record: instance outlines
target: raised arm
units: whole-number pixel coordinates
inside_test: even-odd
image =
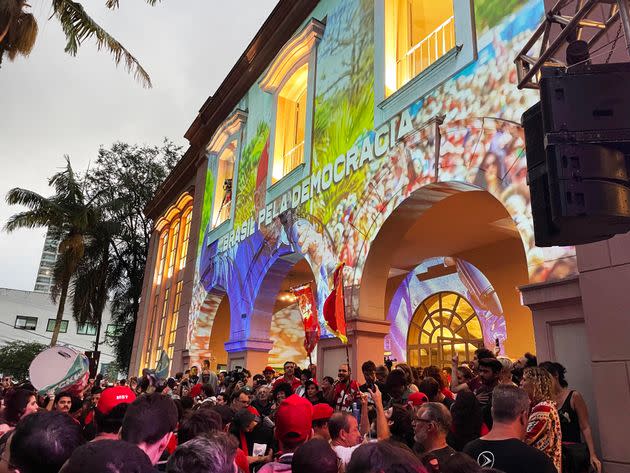
[[[590,463],[596,472],[601,473],[601,463],[596,454],[591,430],[587,405],[579,392],[575,391],[571,400],[574,408],[577,414],[581,431],[590,453]]]
[[[466,383],[458,384],[458,379],[457,375],[458,369],[458,353],[456,352],[452,359],[452,367],[450,387],[451,392],[456,393],[469,389],[468,384]]]
[[[375,404],[376,416],[376,424],[377,436],[378,440],[385,440],[389,438],[390,434],[389,427],[383,405],[382,394],[376,384],[373,391],[369,390],[370,393]]]

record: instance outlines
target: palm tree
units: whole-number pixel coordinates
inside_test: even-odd
[[[9,218],[5,226],[6,231],[10,232],[22,228],[50,227],[52,235],[59,240],[59,255],[55,264],[52,277],[51,299],[55,302],[59,301],[55,324],[50,345],[54,346],[57,342],[71,280],[78,270],[86,249],[86,236],[96,225],[100,218],[100,210],[94,203],[94,199],[87,199],[80,182],[73,171],[68,157],[66,155],[66,168],[52,177],[48,182],[55,190],[55,195],[48,198],[29,190],[18,188],[11,189],[7,194],[6,201],[9,205],[25,205],[29,210],[18,213]]]
[[[51,0],[52,14],[60,23],[66,38],[66,44],[65,51],[75,57],[79,47],[85,40],[95,38],[98,50],[105,49],[111,53],[117,66],[122,61],[126,70],[131,73],[144,87],[151,88],[151,81],[149,75],[134,56],[120,43],[90,17],[81,3],[71,0]],[[27,56],[30,52],[35,42],[37,34],[37,24],[33,15],[23,10],[29,6],[25,0],[0,0],[0,64],[4,53],[8,51],[9,59],[13,60],[18,53]],[[105,0],[106,8],[115,9],[119,7],[119,0]],[[154,5],[160,0],[144,0],[150,5]]]

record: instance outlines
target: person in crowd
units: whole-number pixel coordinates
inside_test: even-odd
[[[380,383],[383,387],[385,384],[386,380],[389,373],[389,369],[384,365],[380,365],[376,367],[376,372],[375,372],[378,383]],[[380,390],[380,385],[379,388]]]
[[[462,391],[458,395],[450,410],[452,418],[452,426],[447,436],[447,442],[451,447],[457,451],[462,451],[466,444],[488,433],[489,429],[483,421],[482,410],[480,405],[475,395],[469,391]]]
[[[525,369],[531,367],[537,367],[537,357],[531,353],[527,352],[514,363],[512,372],[513,376],[513,381],[516,385],[520,385]]]
[[[273,384],[274,390],[276,386],[287,382],[290,386],[293,393],[296,389],[301,386],[301,379],[295,376],[295,372],[296,366],[294,362],[290,361],[286,361],[284,364],[284,374],[276,379]]]
[[[287,398],[293,394],[291,387],[288,383],[281,383],[274,386],[272,393],[273,404],[270,416],[271,419],[275,419],[275,415],[279,406],[283,400]]]
[[[435,402],[428,402],[416,409],[415,415],[413,420],[415,433],[415,440],[423,449],[422,463],[430,470],[438,466],[447,458],[456,452],[447,443],[446,438],[451,428],[452,420],[451,415],[444,404]],[[432,465],[430,469],[428,465]]]
[[[425,470],[420,460],[409,450],[398,446],[389,442],[375,442],[361,445],[356,449],[346,469],[346,473],[425,473]]]
[[[271,414],[272,408],[273,403],[271,397],[271,389],[265,384],[260,386],[256,392],[255,398],[252,402],[251,405],[259,412],[261,416],[268,416]]]
[[[136,397],[135,393],[128,387],[124,386],[106,388],[101,395],[95,411],[95,431],[96,435],[93,440],[117,440],[128,406],[135,401]]]
[[[49,412],[43,411],[24,416],[18,423],[15,429],[10,435],[0,461],[0,472],[31,473],[57,473],[75,450],[84,443],[80,425],[75,422],[71,417],[64,413],[56,411]]]
[[[434,365],[426,367],[423,371],[423,378],[431,377],[437,381],[441,393],[446,399],[454,400],[454,396],[448,387],[449,383],[447,383],[447,374],[441,369]]]
[[[477,361],[479,377],[481,381],[481,383],[478,388],[473,391],[477,398],[481,406],[483,414],[483,419],[487,426],[491,426],[492,420],[490,409],[491,407],[493,389],[499,384],[499,380],[502,367],[501,363],[495,358],[484,358]]]
[[[140,396],[128,406],[123,422],[121,432],[121,439],[132,443],[145,452],[153,465],[157,463],[170,440],[176,428],[178,418],[177,409],[172,399],[157,393]]]
[[[417,385],[419,381],[416,377],[412,369],[408,364],[404,363],[400,363],[396,365],[396,369],[402,370],[405,373],[406,385],[410,392],[419,392]]]
[[[561,428],[563,449],[563,468],[566,473],[581,473],[588,470],[589,464],[596,473],[601,473],[601,463],[595,452],[587,405],[583,397],[578,391],[569,389],[565,376],[566,368],[558,362],[543,362],[539,366],[547,371],[552,375],[554,382],[554,389],[556,406],[560,406],[558,410]]]
[[[293,455],[292,462],[292,471],[303,473],[338,473],[338,458],[334,451],[326,440],[319,438],[312,438],[297,448]]]
[[[312,436],[312,417],[313,407],[311,403],[307,400],[294,394],[285,399],[280,405],[276,415],[275,434],[280,450],[280,455],[276,461],[268,463],[260,469],[260,473],[291,472],[294,452]]]
[[[265,380],[265,384],[270,390],[270,392],[273,388],[273,385],[275,373],[275,369],[274,368],[270,366],[266,366],[263,371],[263,375]]]
[[[203,362],[202,372],[201,376],[201,380],[202,384],[206,385],[210,385],[212,387],[213,393],[216,393],[218,388],[218,378],[216,374],[211,370],[210,365],[210,361],[206,359]]]
[[[318,386],[313,380],[308,380],[305,384],[305,393],[304,397],[310,402],[314,405],[325,402],[323,395]]]
[[[155,471],[148,458],[138,447],[127,442],[119,440],[105,440],[98,442],[91,442],[76,449],[61,470],[61,473],[154,473]]]
[[[303,397],[305,396],[306,388],[306,384],[307,382],[312,381],[312,375],[310,371],[311,370],[306,369],[301,371],[300,376],[300,380],[301,384],[296,390],[295,388],[295,392],[298,396]]]
[[[510,358],[503,356],[497,356],[497,360],[501,363],[502,369],[499,378],[499,384],[514,384],[512,377],[513,377],[512,372],[514,368],[514,364]]]
[[[362,436],[369,433],[369,423],[367,405],[367,394],[362,393],[361,398],[362,407],[361,414],[361,426],[360,430],[356,418],[348,412],[344,411],[335,412],[331,417],[328,424],[331,441],[332,446],[344,467],[348,464],[353,453],[363,440]],[[382,401],[382,394],[376,385],[374,390],[369,392],[373,399],[375,404],[376,418],[376,425],[377,439],[382,440],[389,439],[390,435],[389,427]]]
[[[214,432],[206,436],[200,436],[179,445],[168,461],[166,469],[167,473],[230,473],[239,471],[236,461],[237,447],[237,442],[233,437],[222,432]]]
[[[462,450],[484,468],[495,468],[506,473],[558,473],[552,460],[542,452],[524,443],[529,418],[530,402],[527,392],[522,389],[512,385],[499,385],[494,389],[492,409],[493,425],[490,432],[478,439],[471,441]]]
[[[61,392],[55,396],[53,395],[54,398],[53,409],[57,411],[69,414],[73,403],[73,397],[71,393],[67,392]]]
[[[472,362],[470,363],[473,376],[472,378],[463,383],[458,382],[459,376],[453,377],[452,376],[450,389],[453,393],[457,393],[463,390],[470,390],[474,392],[482,385],[482,380],[478,375],[478,361],[482,359],[497,358],[494,352],[484,347],[475,349]],[[451,368],[452,372],[457,372],[459,365],[459,357],[457,352],[452,359],[452,364]]]
[[[198,367],[196,366],[192,366],[190,370],[190,373],[188,377],[190,384],[193,385],[199,383],[200,378],[198,372]]]
[[[239,389],[234,391],[231,396],[230,401],[230,407],[236,412],[242,409],[250,406],[251,399],[248,390],[243,389]]]
[[[430,402],[439,402],[445,405],[449,411],[454,401],[452,399],[445,396],[440,389],[439,383],[435,378],[427,376],[419,383],[418,387],[420,392],[425,394]]]
[[[363,392],[368,392],[369,389],[373,389],[373,386],[378,383],[376,372],[376,366],[374,362],[369,360],[362,364],[361,368],[365,383],[358,388]],[[382,384],[378,387],[382,391],[383,386]]]
[[[404,445],[411,449],[413,448],[415,442],[414,437],[415,436],[413,424],[413,409],[399,405],[393,405],[386,413],[388,420],[388,424],[390,432],[390,436],[389,441],[402,445]],[[415,393],[411,395],[415,395],[420,393]]]
[[[0,435],[15,428],[20,419],[36,412],[39,410],[35,393],[31,390],[20,388],[8,390],[4,398],[4,402],[3,421],[0,425]]]
[[[259,466],[264,463],[269,462],[272,458],[271,446],[273,435],[272,430],[260,433],[257,429],[261,424],[261,420],[254,408],[248,407],[235,412],[233,420],[230,424],[229,431],[237,440],[240,448],[246,454],[248,465],[252,465]],[[254,451],[254,444],[262,444],[262,451]]]
[[[360,401],[360,393],[359,386],[356,380],[351,379],[350,367],[347,363],[343,363],[339,366],[338,373],[338,379],[333,386],[332,395],[329,401],[336,410],[352,411],[352,404]]]
[[[334,384],[334,380],[333,378],[329,376],[325,376],[322,380],[321,387],[322,393],[325,400],[331,399]]]
[[[266,384],[264,376],[261,374],[255,374],[253,377],[253,387],[255,393],[258,389]]]
[[[559,415],[554,400],[553,379],[550,373],[542,368],[532,367],[524,369],[521,386],[529,396],[532,408],[529,418],[525,440],[528,444],[547,454],[552,460],[557,470],[561,473],[562,445],[562,439]]]
[[[456,452],[456,453],[447,458],[440,466],[439,473],[484,473],[485,470],[474,460],[469,456],[460,452]]]
[[[130,389],[135,392],[138,386],[138,378],[136,377],[130,377],[128,383]]]
[[[409,397],[413,392],[409,388],[407,382],[407,378],[403,370],[396,368],[388,374],[385,385],[385,389],[390,398],[390,404],[407,404]]]
[[[322,439],[328,442],[331,440],[328,424],[329,421],[334,412],[331,406],[326,403],[320,403],[313,406],[312,420],[313,438],[317,438]]]
[[[202,408],[185,415],[180,422],[177,434],[178,442],[180,444],[184,443],[196,437],[216,431],[221,431],[223,424],[222,419],[219,413],[212,409],[206,408]]]

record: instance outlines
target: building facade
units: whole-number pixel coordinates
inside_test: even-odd
[[[34,292],[50,293],[52,285],[52,276],[55,263],[59,254],[59,240],[49,228],[46,233],[46,234],[39,266],[34,287]]]
[[[52,302],[48,293],[0,288],[0,345],[15,341],[34,342],[49,346],[54,328],[58,305]],[[90,324],[78,325],[72,315],[71,304],[66,304],[60,332],[58,339],[58,344],[68,346],[80,352],[90,351],[94,349],[97,327]],[[109,337],[116,336],[116,328],[111,319],[111,314],[108,303],[104,311],[99,340],[100,361],[99,372],[107,372],[109,364],[114,361],[113,349],[106,343]]]

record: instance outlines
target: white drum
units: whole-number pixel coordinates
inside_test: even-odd
[[[68,391],[78,396],[88,383],[89,373],[89,360],[84,354],[76,351],[71,348],[62,346],[55,346],[42,351],[32,362],[29,369],[30,380],[33,385],[41,395],[45,395],[52,390],[57,394],[63,391]]]

